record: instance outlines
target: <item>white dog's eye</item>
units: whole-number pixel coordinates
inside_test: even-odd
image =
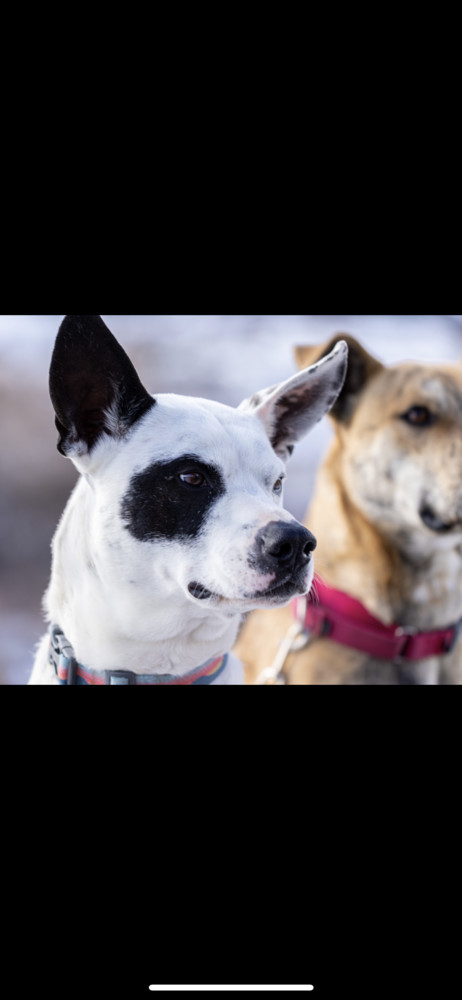
[[[283,482],[282,478],[279,478],[275,483],[273,487],[273,492],[278,493],[282,492]]]
[[[180,473],[179,476],[180,480],[184,483],[189,486],[195,487],[199,487],[205,484],[206,480],[202,473],[191,471],[192,472]]]

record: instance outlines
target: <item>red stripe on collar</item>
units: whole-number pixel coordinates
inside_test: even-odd
[[[422,632],[410,627],[393,624],[388,626],[369,613],[362,603],[343,592],[330,587],[316,576],[315,586],[308,596],[294,599],[293,606],[294,614],[306,630],[318,637],[325,637],[340,644],[351,647],[386,660],[419,660],[430,656],[446,654],[455,646],[462,624],[462,619],[455,624],[444,629]]]
[[[73,683],[89,685],[105,685],[117,683],[143,685],[191,685],[209,683],[214,681],[226,664],[227,653],[208,662],[200,667],[194,669],[185,675],[148,675],[138,674],[128,671],[105,671],[98,672],[77,664],[74,674]],[[67,684],[69,680],[69,663],[61,659],[57,667],[57,674],[60,684]]]

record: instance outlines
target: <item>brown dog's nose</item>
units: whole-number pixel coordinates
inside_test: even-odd
[[[258,532],[255,540],[256,560],[259,567],[263,569],[275,571],[287,571],[299,569],[308,562],[311,554],[317,544],[314,536],[303,526],[297,523],[291,523],[272,521]]]

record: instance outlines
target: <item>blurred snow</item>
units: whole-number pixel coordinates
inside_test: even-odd
[[[292,348],[297,344],[321,344],[338,333],[350,332],[386,364],[413,359],[426,362],[455,361],[462,357],[462,316],[324,315],[320,316],[276,315],[137,316],[103,315],[103,319],[131,357],[149,392],[174,392],[211,398],[234,406],[259,389],[290,377],[296,371]],[[24,683],[30,671],[33,646],[43,630],[40,615],[40,601],[49,574],[49,542],[75,477],[72,465],[57,454],[54,416],[48,396],[48,369],[54,342],[62,316],[2,316],[0,325],[0,683]],[[331,436],[329,421],[323,420],[296,449],[289,463],[285,491],[285,506],[299,519],[303,518],[310,497],[316,469]]]

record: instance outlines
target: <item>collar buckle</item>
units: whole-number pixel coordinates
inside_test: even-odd
[[[449,653],[452,651],[458,640],[462,631],[462,617],[452,626],[453,632],[452,637],[444,641],[444,645],[443,649],[444,653]]]
[[[53,625],[50,630],[49,662],[53,666],[58,679],[59,677],[59,668],[65,675],[67,680],[60,680],[60,684],[72,685],[76,685],[77,672],[78,664],[75,658],[73,647],[67,639],[59,626]]]
[[[395,630],[394,634],[398,638],[404,637],[404,642],[398,654],[393,658],[393,662],[398,665],[403,665],[407,658],[407,653],[412,637],[418,633],[418,629],[412,626],[398,626]]]
[[[118,670],[105,670],[106,685],[136,685],[136,677],[134,673],[130,671]]]

